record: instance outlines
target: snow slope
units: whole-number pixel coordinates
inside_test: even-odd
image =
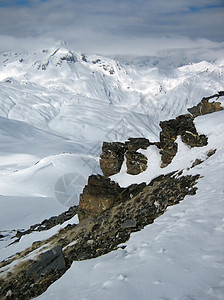
[[[6,238],[0,239],[1,259],[13,254],[29,245],[34,237],[24,236],[18,244],[7,247],[12,241],[13,230],[30,228],[29,226],[66,210],[65,202],[58,199],[55,190],[58,182],[67,174],[75,174],[83,179],[83,187],[90,173],[101,173],[98,162],[102,141],[123,141],[130,137],[145,137],[153,141],[158,140],[160,130],[159,121],[173,118],[180,114],[187,113],[187,108],[197,104],[204,97],[209,96],[223,89],[223,79],[224,61],[220,59],[214,62],[202,62],[175,68],[138,68],[133,65],[123,66],[115,60],[95,55],[86,55],[61,47],[56,47],[30,53],[4,53],[0,55],[0,231]],[[179,150],[171,165],[161,170],[159,150],[153,146],[142,152],[148,157],[149,169],[137,176],[126,175],[124,164],[120,173],[111,177],[123,186],[144,181],[149,181],[160,174],[183,169],[185,174],[200,174],[204,177],[198,181],[198,193],[194,196],[187,196],[181,204],[169,208],[166,213],[145,229],[132,235],[125,248],[92,260],[74,263],[65,275],[52,285],[39,299],[74,299],[74,294],[76,299],[171,299],[221,299],[224,294],[224,272],[223,241],[224,223],[223,214],[224,204],[223,175],[224,150],[224,112],[218,112],[213,114],[199,117],[194,121],[199,132],[208,135],[209,143],[207,147],[190,149],[178,139]],[[204,162],[192,169],[188,170],[195,158],[206,159],[206,152],[211,149],[217,149],[216,153]],[[43,239],[59,230],[60,226],[50,231],[38,234],[35,239]],[[75,196],[73,205],[79,200]]]

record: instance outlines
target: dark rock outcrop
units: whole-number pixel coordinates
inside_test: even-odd
[[[209,102],[209,100],[213,98],[217,98],[217,99],[222,96],[224,96],[224,91],[221,91],[216,94],[212,96],[208,97],[204,97],[198,105],[188,109],[188,110],[194,118],[195,117],[211,113],[223,110],[223,107],[221,107],[221,104],[222,103],[213,101],[214,102]]]
[[[151,144],[148,139],[142,138],[129,138],[129,140],[124,143],[118,142],[109,143],[104,141],[102,148],[102,153],[100,156],[100,166],[104,176],[108,177],[113,175],[119,173],[124,160],[124,155],[126,155],[128,172],[129,174],[136,175],[142,172],[147,169],[147,158],[142,154],[135,152],[139,149],[146,149]],[[135,159],[136,159],[136,163],[133,163]]]
[[[146,150],[152,143],[148,139],[144,138],[129,138],[127,142],[124,143],[127,145],[127,149],[131,151],[137,151],[138,149],[142,149]]]
[[[162,163],[160,167],[165,167],[171,162],[173,158],[176,154],[178,149],[178,145],[175,141],[178,135],[180,135],[182,140],[186,144],[191,147],[201,147],[207,145],[207,137],[204,135],[198,135],[197,131],[193,122],[193,117],[187,114],[186,115],[182,115],[174,119],[167,121],[160,122],[160,127],[163,129],[160,133],[160,144],[159,142]]]
[[[61,246],[57,246],[41,254],[38,260],[32,264],[31,268],[27,271],[26,276],[27,277],[39,277],[50,273],[58,270],[62,270],[66,268],[66,266],[62,251],[62,247]]]
[[[92,217],[97,215],[106,210],[112,207],[117,200],[118,200],[119,196],[123,189],[116,183],[105,177],[100,175],[91,175],[88,180],[88,185],[84,188],[83,192],[80,196],[80,199],[78,213],[79,219],[80,221],[88,217]]]
[[[115,174],[119,173],[123,162],[124,160],[124,154],[126,150],[126,146],[124,143],[116,142],[110,143],[104,142],[102,148],[102,153],[100,156],[100,166],[102,171],[104,175],[108,177]]]
[[[148,160],[146,156],[142,154],[135,151],[127,151],[125,155],[126,155],[126,159],[127,173],[132,175],[136,175],[140,173],[141,173],[147,169],[147,160]]]

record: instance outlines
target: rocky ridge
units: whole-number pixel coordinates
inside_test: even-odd
[[[161,122],[162,132],[160,136],[160,142],[152,143],[147,140],[130,139],[125,143],[104,143],[100,164],[103,170],[108,164],[108,170],[102,172],[107,176],[93,175],[89,177],[88,185],[84,189],[80,199],[78,214],[81,221],[79,225],[73,224],[67,226],[49,239],[39,242],[34,242],[32,246],[0,263],[0,287],[0,299],[29,299],[42,293],[69,268],[74,260],[81,260],[93,258],[117,249],[119,245],[129,239],[131,232],[140,230],[149,224],[153,223],[154,219],[164,213],[167,207],[178,203],[187,195],[194,195],[197,189],[195,185],[200,178],[200,174],[193,176],[189,175],[183,176],[181,171],[159,176],[146,185],[145,183],[131,185],[126,188],[122,188],[116,183],[107,178],[112,170],[112,174],[121,167],[125,156],[127,162],[128,152],[134,153],[138,162],[138,149],[145,149],[153,143],[161,150],[162,164],[169,164],[176,153],[175,139],[179,134],[185,143],[191,147],[199,147],[207,144],[207,138],[203,135],[198,135],[193,123],[193,115],[184,115],[172,120]],[[223,108],[216,104],[212,106],[206,104],[211,110],[215,111]],[[214,153],[215,149],[206,154],[208,159]],[[144,166],[148,163],[141,157],[140,161]],[[202,99],[200,107],[209,102]],[[129,160],[133,161],[133,156],[129,156]],[[199,108],[200,114],[205,110]]]

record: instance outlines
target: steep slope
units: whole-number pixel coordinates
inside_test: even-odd
[[[1,261],[24,250],[37,240],[44,245],[44,240],[57,237],[60,229],[67,227],[71,229],[78,223],[77,216],[50,229],[28,233],[15,244],[17,230],[27,230],[31,225],[66,211],[68,206],[78,203],[78,194],[86,184],[88,175],[101,173],[99,166],[99,158],[102,142],[124,141],[131,137],[144,137],[153,142],[158,141],[160,132],[159,121],[174,118],[183,113],[188,113],[187,108],[194,106],[204,97],[212,95],[223,89],[223,61],[197,63],[170,69],[149,68],[141,69],[131,66],[122,66],[112,59],[94,55],[88,56],[63,48],[56,47],[34,53],[5,53],[0,56],[0,194],[0,225]],[[176,299],[221,299],[223,291],[223,259],[222,255],[223,211],[223,111],[209,115],[198,117],[195,122],[198,133],[208,135],[208,145],[201,148],[189,148],[177,137],[178,152],[170,165],[161,170],[161,156],[155,145],[148,149],[139,151],[147,157],[148,169],[135,177],[126,173],[125,162],[120,173],[111,177],[124,188],[131,184],[148,183],[157,176],[179,170],[184,170],[183,175],[202,175],[197,184],[198,191],[195,196],[187,196],[181,204],[169,208],[165,214],[143,230],[132,235],[128,242],[119,246],[118,250],[92,260],[73,263],[70,269],[43,294],[39,299],[60,298],[73,299],[75,294],[78,299],[119,299],[131,298],[142,299]],[[214,155],[207,159],[206,152],[212,149],[217,149]],[[196,158],[204,162],[191,169]],[[38,252],[34,251],[28,258],[33,259]],[[77,242],[73,241],[68,247],[73,247]],[[9,289],[7,297],[12,297]],[[50,246],[46,243],[45,250]],[[219,101],[224,104],[222,97]],[[77,177],[79,182],[77,191]]]

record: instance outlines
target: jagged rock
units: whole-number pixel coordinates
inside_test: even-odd
[[[200,159],[196,159],[193,163],[191,167],[192,168],[193,168],[198,165],[202,163],[204,161]]]
[[[214,97],[217,97],[224,96],[224,92],[219,92],[219,93],[210,97],[204,98],[201,101],[198,105],[188,109],[188,111],[193,115],[191,116],[196,117],[198,116],[207,114],[212,113],[214,112],[223,110],[223,107],[221,107],[221,103],[220,102],[216,102],[214,101],[210,103],[209,100],[210,99]]]
[[[39,260],[33,263],[31,268],[27,271],[26,276],[27,277],[39,277],[47,274],[53,271],[65,269],[67,267],[66,266],[62,251],[62,247],[58,245],[52,249],[45,252],[41,254]]]
[[[178,149],[178,145],[175,141],[178,135],[180,135],[183,142],[192,147],[201,147],[207,145],[207,137],[204,135],[198,135],[197,131],[193,122],[193,117],[187,114],[186,115],[182,115],[174,119],[167,121],[160,122],[160,127],[163,129],[160,133],[160,145],[159,143],[162,163],[160,167],[164,167],[168,165],[176,154]]]
[[[125,155],[126,155],[126,159],[127,173],[132,175],[136,175],[140,173],[141,173],[147,169],[147,157],[144,155],[140,153],[133,151],[127,151]]]
[[[102,171],[104,175],[108,177],[115,174],[119,173],[121,169],[122,164],[124,160],[124,156],[127,151],[129,152],[136,153],[136,160],[137,158],[135,170],[128,172],[130,174],[134,175],[138,174],[143,171],[147,168],[147,160],[146,163],[143,162],[146,158],[136,152],[139,149],[146,149],[151,144],[148,139],[142,138],[129,138],[129,141],[124,142],[126,143],[116,142],[110,143],[104,142],[102,148],[102,153],[100,156],[100,166]],[[129,162],[127,164],[132,170],[134,165],[130,153],[125,156],[129,158]]]
[[[104,142],[102,148],[102,153],[100,156],[100,166],[102,171],[104,175],[108,177],[115,174],[119,173],[123,162],[124,160],[124,154],[126,150],[126,146],[124,143],[116,142],[110,143]]]
[[[120,194],[123,190],[118,184],[103,176],[99,175],[91,175],[88,180],[88,185],[84,188],[83,192],[80,196],[80,199],[78,213],[79,220],[81,221],[86,218],[95,216],[104,211],[112,207],[118,199]]]
[[[194,186],[201,175],[190,176],[182,176],[182,170],[177,174],[174,172],[166,175],[162,175],[154,179],[147,185],[144,183],[132,185],[126,188],[121,188],[118,184],[103,176],[97,175],[93,175],[89,177],[88,185],[84,189],[80,199],[79,216],[82,221],[77,225],[69,225],[62,229],[55,235],[44,241],[32,243],[32,246],[0,263],[0,268],[17,262],[16,269],[9,269],[0,280],[0,299],[30,299],[39,295],[47,289],[50,284],[58,279],[71,265],[74,260],[81,260],[93,258],[109,252],[118,248],[120,244],[126,242],[129,238],[131,233],[140,230],[145,226],[154,222],[154,220],[166,211],[167,206],[176,204],[183,200],[186,195],[195,195],[197,188]],[[206,137],[199,136],[194,126],[192,116],[186,115],[178,118],[161,123],[162,132],[160,136],[162,140],[158,144],[163,154],[167,151],[172,161],[172,155],[175,151],[175,140],[178,135],[192,147],[202,145],[208,142]],[[36,261],[25,260],[25,257],[29,258],[30,254],[44,246],[49,248],[53,245],[60,245],[40,255],[39,259]],[[125,151],[129,151],[128,144],[120,143],[124,155]],[[213,155],[215,150],[207,151],[207,157]],[[104,151],[110,151],[106,144]],[[189,137],[190,134],[194,138]]]
[[[133,151],[137,151],[138,149],[142,149],[146,150],[151,144],[149,140],[145,138],[129,138],[127,142],[125,143],[127,146],[128,150]]]

